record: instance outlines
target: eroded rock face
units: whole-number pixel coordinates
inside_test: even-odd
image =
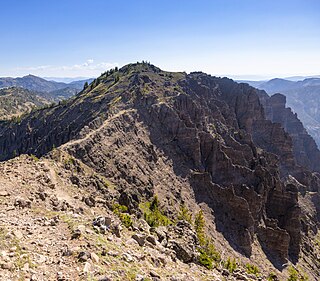
[[[273,261],[282,261],[288,258],[295,259],[299,253],[301,237],[300,210],[298,203],[298,190],[312,182],[315,190],[317,186],[317,180],[296,165],[296,156],[292,139],[281,126],[265,118],[264,111],[257,90],[245,84],[238,84],[229,79],[220,79],[201,73],[166,73],[155,67],[135,65],[122,68],[119,72],[119,83],[111,77],[99,77],[100,84],[95,88],[90,87],[66,105],[61,105],[51,109],[42,111],[25,119],[19,124],[3,124],[0,128],[0,147],[2,160],[11,157],[14,151],[43,154],[56,145],[66,151],[112,181],[118,188],[122,204],[127,205],[132,214],[137,207],[141,196],[149,197],[156,193],[160,195],[162,204],[171,211],[169,202],[173,198],[179,203],[184,195],[198,203],[206,203],[211,209],[216,227],[236,250],[250,256],[254,239],[257,235],[263,248]],[[284,182],[292,170],[296,176],[299,172],[304,182]],[[23,138],[28,138],[28,142],[23,142]]]
[[[275,94],[270,97],[264,92],[260,90],[259,95],[261,97],[261,101],[265,109],[266,117],[268,119],[275,123],[279,123],[290,136],[292,139],[293,150],[296,163],[299,165],[308,169],[311,171],[320,171],[320,167],[319,163],[320,159],[320,153],[315,142],[312,137],[308,134],[302,123],[298,118],[297,114],[292,112],[291,108],[286,108],[286,97],[281,94]]]

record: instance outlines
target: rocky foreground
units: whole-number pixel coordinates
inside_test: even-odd
[[[263,274],[250,274],[246,272],[244,261],[237,260],[237,268],[231,269],[221,263],[216,265],[215,269],[208,270],[197,262],[198,253],[196,249],[198,238],[193,226],[184,220],[177,221],[174,225],[151,228],[144,219],[131,216],[133,224],[127,228],[121,221],[112,208],[110,203],[114,192],[112,186],[106,187],[108,191],[100,192],[90,185],[95,182],[104,182],[102,178],[89,168],[77,162],[70,161],[70,156],[55,150],[51,158],[38,159],[28,156],[21,156],[0,165],[0,202],[1,206],[0,225],[0,264],[1,280],[60,280],[173,280],[264,280]],[[86,179],[88,186],[78,186],[77,181]]]

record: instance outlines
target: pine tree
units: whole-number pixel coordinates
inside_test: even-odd
[[[201,210],[196,214],[195,219],[195,223],[194,221],[195,228],[199,241],[200,245],[203,245],[205,242],[205,231],[204,233],[205,227],[205,221],[203,213],[203,211]]]

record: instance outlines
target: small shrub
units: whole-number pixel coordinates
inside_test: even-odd
[[[160,209],[159,202],[159,201],[156,195],[152,200],[151,202],[147,202],[142,204],[139,206],[142,211],[144,215],[144,218],[146,221],[151,227],[164,226],[172,224],[172,222],[167,216],[163,214],[162,210]]]
[[[112,209],[115,214],[127,212],[128,210],[127,206],[118,204],[119,203],[115,203],[112,205]]]
[[[147,213],[144,214],[144,217],[147,222],[151,227],[164,226],[172,224],[171,220],[166,216],[161,213],[160,210],[157,210]]]
[[[128,228],[132,226],[133,224],[133,223],[132,219],[130,215],[126,213],[120,213],[118,216],[124,226]]]
[[[252,264],[248,263],[246,265],[246,270],[248,274],[260,275],[259,274],[260,271],[258,267]]]
[[[194,224],[195,229],[199,242],[200,246],[198,250],[200,252],[199,263],[203,265],[208,268],[208,266],[212,266],[214,262],[219,263],[217,262],[221,261],[221,257],[220,253],[216,250],[214,244],[211,239],[206,236],[205,233],[205,220],[202,209],[196,214]]]
[[[290,266],[288,270],[289,272],[289,279],[288,277],[287,281],[306,281],[308,280],[308,276],[305,274],[301,274],[292,266]]]
[[[66,159],[65,158],[64,163],[66,165],[75,166],[76,162],[74,158],[70,157]]]
[[[133,222],[131,216],[127,213],[126,213],[128,210],[127,206],[121,205],[117,203],[114,203],[112,207],[113,211],[119,218],[123,225],[128,228],[132,226],[133,224]]]
[[[206,246],[205,244],[204,248],[206,252],[208,256],[209,255],[213,261],[218,262],[222,261],[221,260],[221,255],[216,249],[212,241],[208,239],[205,240],[207,240],[206,242]]]
[[[235,259],[231,259],[229,256],[228,259],[225,261],[223,263],[224,268],[225,268],[231,273],[233,273],[237,267],[237,264]]]
[[[288,270],[289,272],[289,276],[288,281],[298,281],[299,274],[298,273],[296,269],[291,266],[290,266]]]
[[[39,162],[39,158],[36,156],[32,154],[30,156],[33,160],[37,162],[38,160]]]
[[[158,210],[159,206],[159,201],[157,195],[156,195],[151,202],[150,206],[150,210],[153,211],[154,211]]]
[[[204,229],[205,231],[205,221],[204,217],[203,212],[201,209],[196,215],[194,223],[195,229],[196,232],[199,240],[199,244],[202,246],[206,243],[205,234]]]
[[[183,203],[181,206],[180,204],[180,210],[178,216],[178,220],[184,220],[190,223],[191,225],[192,223],[192,215]]]
[[[208,269],[212,269],[213,267],[213,262],[212,258],[205,252],[206,251],[200,250],[199,263]]]

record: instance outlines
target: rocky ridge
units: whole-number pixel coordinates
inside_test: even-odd
[[[316,280],[320,273],[316,261],[310,262],[319,251],[316,241],[318,218],[317,202],[318,177],[299,161],[297,150],[302,147],[293,145],[292,138],[279,123],[274,123],[266,118],[264,109],[257,90],[245,84],[238,84],[229,79],[212,77],[201,72],[188,74],[165,72],[154,66],[144,63],[125,66],[119,70],[105,73],[72,100],[31,114],[18,124],[6,122],[0,125],[0,155],[2,160],[6,160],[18,154],[26,153],[43,156],[57,146],[59,151],[70,155],[116,186],[118,194],[117,201],[128,208],[129,214],[140,217],[139,205],[157,193],[168,217],[174,218],[178,211],[179,205],[184,204],[191,210],[203,209],[207,220],[207,233],[213,240],[218,250],[240,259],[248,259],[261,266],[266,277],[270,267],[280,275],[286,276],[286,263],[292,263]],[[82,180],[74,180],[74,184],[82,185]]]

